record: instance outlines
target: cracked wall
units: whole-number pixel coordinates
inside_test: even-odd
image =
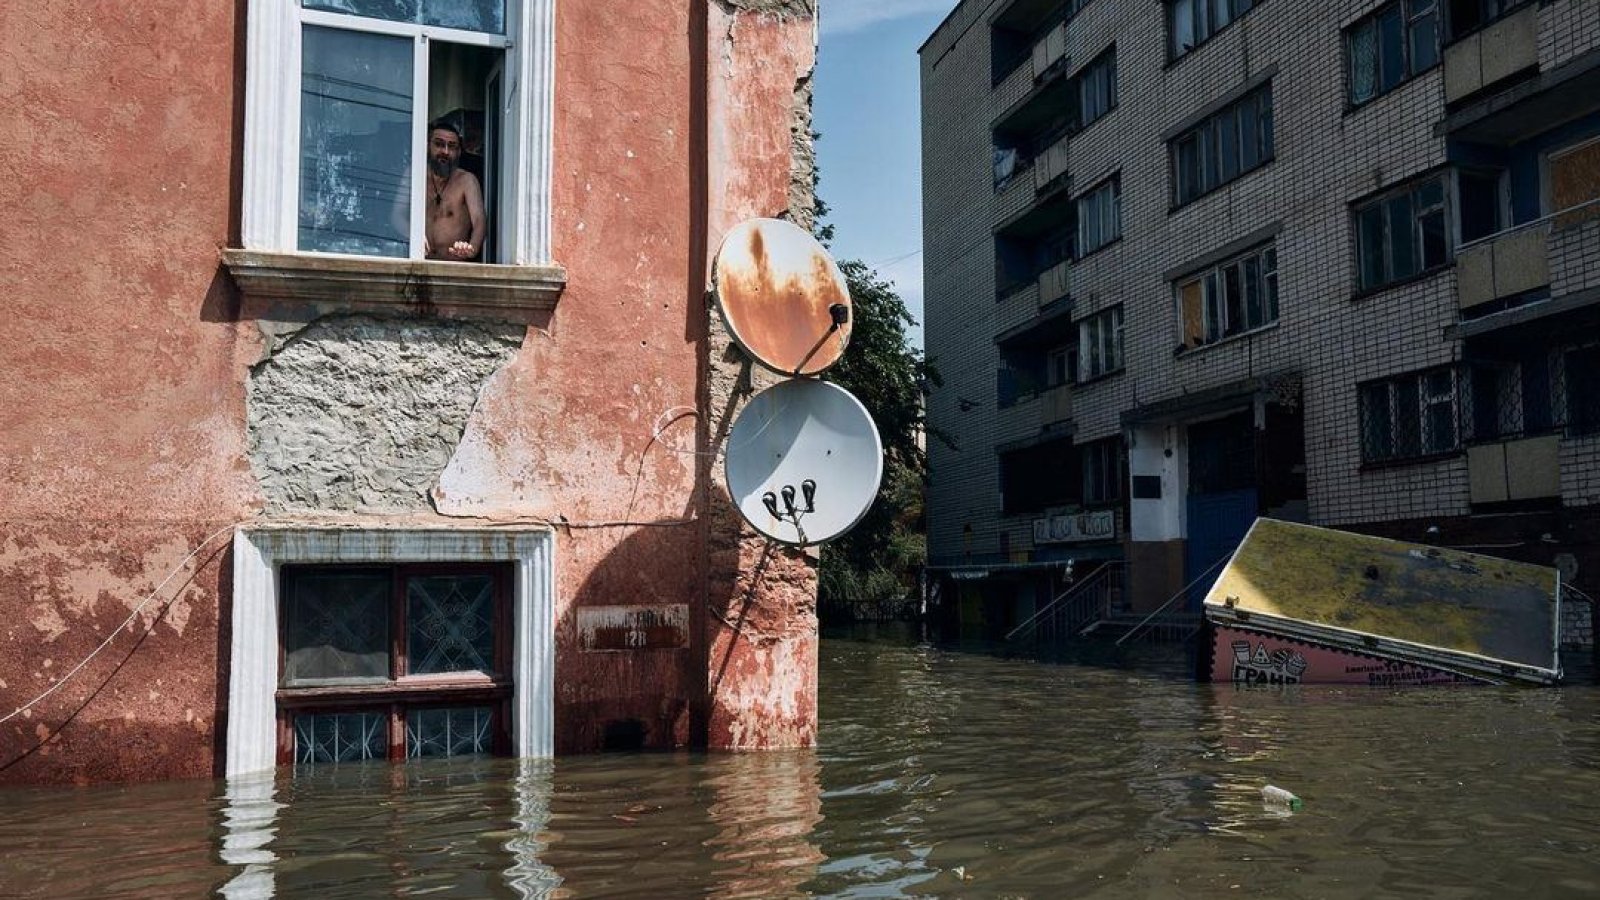
[[[453,456],[485,382],[514,356],[526,330],[520,326],[428,320],[390,320],[361,315],[320,319],[285,342],[275,354],[252,369],[247,393],[249,453],[269,513],[316,512],[388,512],[430,509],[429,494]]]

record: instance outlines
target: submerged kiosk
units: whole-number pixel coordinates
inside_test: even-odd
[[[1203,601],[1207,640],[1202,644],[1199,674],[1213,681],[1252,684],[1325,683],[1392,685],[1471,683],[1549,685],[1559,681],[1560,577],[1556,569],[1463,552],[1263,518],[1257,520]]]

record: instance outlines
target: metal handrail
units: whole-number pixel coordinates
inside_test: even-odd
[[[1600,198],[1595,198],[1502,230],[1461,244],[1457,249],[1458,253],[1492,242],[1508,235],[1535,228],[1548,223],[1560,217],[1595,206],[1600,206]]]
[[[1203,580],[1233,555],[1229,552],[1221,557],[1203,572],[1171,597],[1132,628],[1117,639],[1114,646],[1119,646],[1146,628],[1150,622],[1167,611],[1170,606],[1180,598],[1186,596],[1191,588]]]
[[[1009,641],[1019,633],[1031,626],[1058,606],[1082,594],[1090,587],[1109,577],[1109,574],[1113,569],[1125,564],[1120,562],[1108,562],[1086,579],[1073,584],[1051,601],[1005,635],[1005,640]]]

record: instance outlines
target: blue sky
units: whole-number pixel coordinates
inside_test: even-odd
[[[919,322],[911,337],[921,346],[922,286],[920,170],[920,101],[918,48],[958,0],[822,0],[820,45],[814,96],[814,127],[823,135],[816,148],[821,169],[820,195],[830,209],[829,220],[835,227],[832,254],[839,260],[860,259],[895,285]]]

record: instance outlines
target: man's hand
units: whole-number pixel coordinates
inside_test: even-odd
[[[449,256],[454,259],[464,261],[473,259],[477,255],[477,250],[472,244],[465,241],[457,241],[450,246],[446,251]]]

